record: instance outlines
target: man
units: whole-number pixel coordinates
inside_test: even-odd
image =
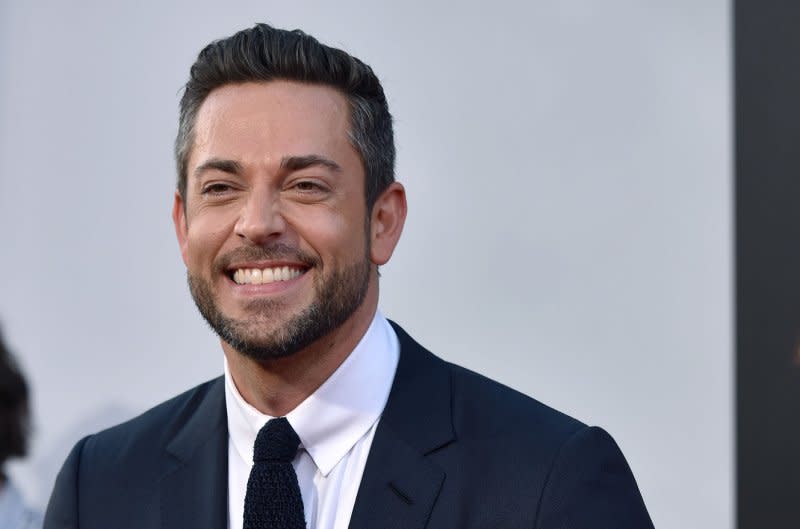
[[[194,64],[182,100],[176,150],[179,180],[172,214],[192,294],[202,315],[220,337],[225,359],[225,376],[203,384],[122,425],[81,440],[71,452],[56,482],[44,527],[89,529],[310,527],[329,528],[642,528],[652,527],[631,472],[613,440],[602,430],[588,427],[510,389],[433,356],[378,312],[378,267],[390,260],[407,215],[403,185],[394,181],[394,150],[391,118],[381,84],[367,65],[339,50],[324,46],[308,35],[259,25],[207,46]]]
[[[5,464],[10,458],[25,456],[27,451],[29,427],[29,406],[28,387],[26,382],[0,335],[0,526],[4,529],[39,529],[42,525],[42,515],[26,505],[22,496],[5,472]]]

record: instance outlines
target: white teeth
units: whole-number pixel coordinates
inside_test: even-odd
[[[238,284],[265,284],[277,281],[286,281],[298,277],[303,273],[300,269],[287,266],[270,268],[260,269],[237,269],[233,274],[233,280]]]

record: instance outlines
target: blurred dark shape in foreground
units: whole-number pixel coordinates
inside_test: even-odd
[[[0,334],[0,527],[7,529],[39,529],[42,524],[42,515],[27,507],[23,498],[6,474],[5,465],[8,460],[14,457],[24,457],[27,452],[30,429],[29,396],[27,383]]]

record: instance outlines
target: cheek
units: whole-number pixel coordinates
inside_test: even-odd
[[[193,218],[188,227],[187,236],[187,255],[190,262],[197,264],[206,264],[214,259],[227,239],[230,232],[225,218],[218,215],[204,214]]]
[[[301,240],[311,248],[327,264],[349,263],[363,258],[365,254],[365,220],[357,215],[351,215],[329,208],[320,208],[316,210],[299,212],[288,219],[289,223],[295,227]]]

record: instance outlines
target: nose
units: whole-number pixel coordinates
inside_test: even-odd
[[[281,214],[278,194],[272,193],[265,189],[254,189],[249,194],[243,206],[235,227],[236,235],[256,245],[262,246],[280,237],[286,230],[286,222]]]

